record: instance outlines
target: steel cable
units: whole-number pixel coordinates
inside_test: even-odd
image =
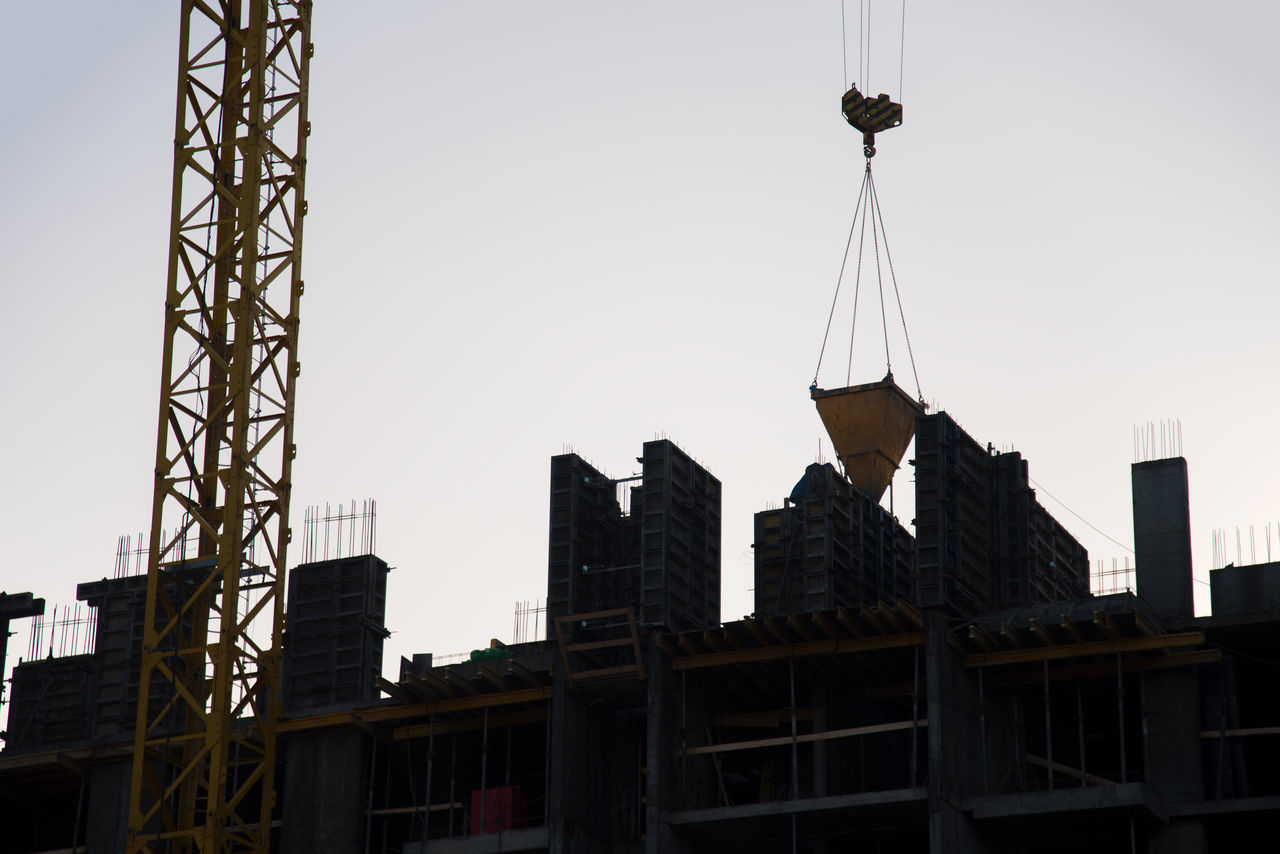
[[[825,350],[834,316],[839,293],[846,267],[853,234],[857,226],[858,215],[862,205],[863,197],[867,184],[865,175],[857,200],[848,235],[831,307],[823,338],[819,356],[812,384],[816,385]]]

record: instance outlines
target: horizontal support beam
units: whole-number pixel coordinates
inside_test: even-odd
[[[1089,773],[1080,771],[1079,769],[1056,762],[1050,763],[1046,758],[1025,752],[1024,757],[1025,761],[1032,765],[1047,769],[1051,767],[1055,773],[1059,773],[1079,779],[1083,778],[1087,782],[1097,785],[1116,785],[1115,781]]]
[[[635,642],[631,634],[623,637],[582,643],[573,643],[565,644],[563,648],[567,652],[576,652],[622,646],[630,646]]]
[[[281,720],[277,727],[277,733],[284,733],[346,725],[354,717],[366,724],[374,724],[444,713],[474,710],[542,701],[551,698],[553,691],[550,685],[531,688],[409,704],[388,704],[317,715]]]
[[[616,666],[576,671],[567,674],[574,685],[579,681],[589,681],[594,679],[627,676],[631,675],[639,679],[645,678],[639,664],[631,664]]]
[[[426,812],[443,812],[453,809],[462,810],[465,805],[461,802],[431,804],[426,808],[419,806],[385,808],[368,811],[371,816],[381,816],[418,814],[420,815]]]
[[[461,732],[478,731],[485,727],[482,718],[471,717],[466,719],[443,721],[432,724],[418,724],[396,728],[392,736],[396,740],[427,738],[433,733],[438,736]],[[488,725],[490,729],[544,721],[548,718],[548,710],[544,707],[504,713],[491,714],[488,719]]]
[[[1204,643],[1204,632],[1186,632],[1150,637],[1127,638],[1067,644],[1053,647],[1037,647],[966,655],[963,662],[966,668],[1035,662],[1121,653],[1146,651],[1199,645]]]
[[[917,721],[904,721],[798,735],[794,739],[797,743],[816,742],[910,729],[914,727],[923,727],[928,725],[928,719],[921,719]],[[700,755],[766,747],[783,746],[791,744],[793,740],[791,736],[777,737],[688,748],[684,751],[685,755]]]
[[[924,635],[919,632],[846,639],[835,639],[773,645],[675,657],[672,662],[673,671],[754,662],[768,661],[838,654],[845,654],[922,645]]]
[[[1280,726],[1270,726],[1268,727],[1260,727],[1237,729],[1215,730],[1206,730],[1201,732],[1201,737],[1207,739],[1223,737],[1242,737],[1264,735],[1280,735]]]
[[[1197,651],[1123,658],[1121,668],[1124,673],[1140,672],[1191,666],[1220,661],[1222,656],[1221,650],[1211,649]],[[1116,669],[1115,661],[1109,660],[1068,663],[1067,665],[1049,668],[1049,681],[1101,676],[1114,676]],[[1043,669],[1036,668],[1031,670],[1005,671],[991,677],[989,684],[994,687],[1022,684],[1036,684],[1044,681]]]

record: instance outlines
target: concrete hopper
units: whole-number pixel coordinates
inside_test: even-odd
[[[810,387],[811,395],[847,476],[855,487],[874,500],[879,501],[898,467],[914,434],[914,420],[925,409],[894,383],[890,375],[881,381],[831,390]]]

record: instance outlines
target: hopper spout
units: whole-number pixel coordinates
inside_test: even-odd
[[[892,375],[881,381],[837,389],[826,390],[811,386],[810,393],[847,476],[854,486],[876,502],[882,497],[899,465],[914,434],[915,417],[925,411],[921,405],[893,382]]]

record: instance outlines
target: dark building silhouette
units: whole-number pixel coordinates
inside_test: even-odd
[[[1280,808],[1275,663],[1280,660],[1280,574],[1275,563],[1212,572],[1213,616],[1196,618],[1186,608],[1190,574],[1185,461],[1140,462],[1133,470],[1138,590],[1090,596],[1085,552],[1035,500],[1025,459],[984,449],[941,412],[918,420],[915,535],[826,464],[810,466],[779,508],[755,514],[756,613],[739,621],[720,622],[720,483],[670,441],[645,443],[638,475],[613,479],[571,453],[551,459],[547,638],[475,650],[468,661],[432,666],[430,654],[403,660],[395,682],[380,675],[388,567],[371,555],[310,563],[294,569],[289,586],[274,849],[284,852],[568,852],[572,854],[743,852],[1189,852],[1253,850]],[[131,577],[82,585],[79,594],[99,615],[93,652],[24,662],[14,669],[6,746],[0,757],[5,851],[118,851],[124,841],[142,579]]]

